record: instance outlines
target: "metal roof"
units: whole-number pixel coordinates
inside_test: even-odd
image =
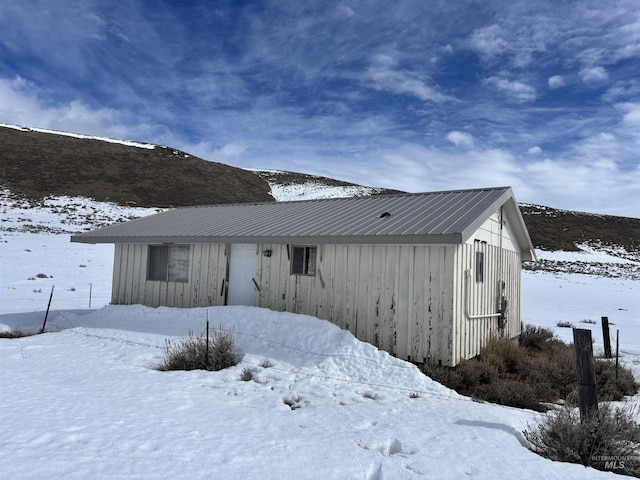
[[[510,187],[437,192],[280,202],[229,204],[178,208],[135,220],[76,235],[71,238],[72,242],[93,243],[294,243],[309,244],[452,244],[465,242],[481,224],[502,206],[511,204],[507,211],[518,232],[523,251],[533,248]]]

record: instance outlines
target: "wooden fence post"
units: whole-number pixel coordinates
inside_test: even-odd
[[[206,324],[206,337],[205,358],[205,367],[208,371],[209,367],[209,321],[207,318]],[[207,316],[208,318],[208,310],[207,312]]]
[[[604,316],[601,318],[603,337],[605,358],[611,358],[612,356],[611,347],[610,334],[608,317]]]
[[[591,330],[573,328],[574,345],[576,356],[576,366],[580,414],[581,422],[588,420],[598,409],[595,380],[595,373],[593,361],[593,348],[592,343]]]

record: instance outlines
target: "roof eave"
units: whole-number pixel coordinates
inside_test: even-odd
[[[252,244],[304,244],[308,245],[317,244],[348,244],[387,245],[404,244],[453,245],[462,243],[462,234],[454,234],[430,235],[368,235],[346,236],[218,236],[214,237],[204,236],[111,236],[77,235],[71,237],[71,242],[95,244],[237,244],[241,243]]]

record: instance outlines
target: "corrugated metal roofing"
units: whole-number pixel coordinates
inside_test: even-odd
[[[74,236],[71,241],[87,243],[308,243],[362,243],[366,244],[385,243],[461,243],[493,213],[509,200],[515,204],[510,187],[439,192],[326,199],[301,201],[215,205],[180,208]]]

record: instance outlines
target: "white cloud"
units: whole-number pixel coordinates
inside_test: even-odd
[[[65,103],[51,104],[42,100],[41,97],[47,94],[32,84],[19,77],[12,79],[0,78],[0,122],[10,124],[92,135],[124,139],[131,139],[134,134],[146,128],[143,122],[136,123],[136,128],[127,125],[125,119],[129,114],[114,109],[106,108],[93,109],[80,100],[72,100]],[[143,138],[132,138],[140,140]]]
[[[396,61],[391,57],[387,55],[376,55],[374,59],[373,65],[370,66],[362,77],[363,82],[368,86],[377,90],[383,90],[392,92],[397,94],[410,95],[418,98],[424,101],[429,101],[439,103],[453,100],[452,98],[441,93],[434,87],[427,84],[424,78],[412,71],[401,70],[395,69]]]
[[[521,171],[514,156],[503,149],[466,149],[462,151],[453,151],[412,143],[402,143],[391,149],[377,149],[366,154],[369,168],[355,167],[351,161],[342,161],[342,171],[347,173],[347,180],[362,183],[366,174],[365,184],[398,189],[406,191],[427,191],[474,188],[509,185],[514,187],[517,196],[526,195],[531,197],[526,181],[521,180],[519,173]]]
[[[458,131],[451,131],[444,137],[449,141],[455,145],[461,147],[469,147],[473,146],[474,142],[473,136],[467,133],[462,132]]]
[[[616,108],[624,112],[623,118],[622,119],[623,123],[629,125],[633,127],[640,127],[640,103],[628,102],[624,103],[616,104]]]
[[[503,78],[493,76],[486,79],[485,82],[512,98],[520,102],[533,102],[536,98],[536,90],[531,86],[517,80],[513,81]]]
[[[536,145],[530,148],[529,148],[527,152],[532,155],[537,155],[541,153],[542,153],[542,148]]]
[[[544,192],[544,197],[548,198],[548,205],[556,207],[598,213],[610,213],[626,211],[631,217],[634,207],[630,205],[623,206],[625,202],[640,200],[640,188],[637,183],[640,178],[640,170],[633,172],[626,172],[627,182],[621,182],[620,177],[622,173],[618,165],[612,160],[599,158],[589,161],[569,159],[546,159],[525,165],[525,171],[531,186]]]
[[[585,68],[580,71],[580,76],[583,82],[588,85],[593,84],[603,83],[608,81],[609,77],[607,72],[604,67],[600,66],[591,67]]]
[[[452,46],[448,44],[444,46],[439,48],[438,51],[439,53],[433,55],[430,59],[431,64],[436,64],[443,58],[449,57],[449,56],[453,54],[454,50]],[[441,51],[442,54],[440,54]]]
[[[634,79],[618,82],[612,86],[603,94],[602,99],[607,102],[612,102],[622,98],[627,98],[638,97],[640,94],[640,80]]]
[[[554,75],[548,78],[548,85],[550,89],[555,89],[563,87],[565,85],[565,81],[563,77],[560,75]]]
[[[30,126],[29,123],[33,117],[32,112],[37,113],[40,109],[39,105],[36,99],[29,95],[28,91],[34,87],[19,76],[13,79],[0,78],[0,119],[3,123]]]
[[[628,171],[610,155],[618,145],[615,135],[604,132],[594,136],[575,148],[564,156],[547,156],[540,158],[542,151],[532,147],[534,156],[527,159],[518,158],[506,149],[485,149],[472,146],[464,151],[447,150],[432,146],[403,143],[392,149],[375,149],[366,153],[370,168],[355,164],[352,160],[341,160],[343,178],[349,181],[410,191],[425,191],[459,189],[508,185],[513,187],[517,200],[524,202],[537,203],[554,207],[597,213],[638,216],[637,206],[640,201],[640,166]],[[328,159],[325,168],[335,168],[337,163]]]
[[[538,10],[535,15],[531,15],[531,8],[524,2],[511,2],[500,7],[493,18],[494,24],[475,29],[469,38],[469,44],[471,48],[479,53],[489,64],[498,58],[502,61],[506,58],[511,65],[517,68],[522,68],[530,65],[539,53],[543,54],[547,51],[549,43],[553,43],[559,32],[554,24],[554,20]]]
[[[505,33],[499,25],[495,24],[475,30],[471,36],[470,40],[471,46],[483,55],[491,57],[499,55],[503,53],[509,48],[509,44],[505,38]]]
[[[238,142],[232,142],[224,145],[220,148],[217,149],[212,147],[210,143],[206,142],[206,143],[195,145],[189,149],[189,152],[197,156],[213,161],[226,164],[236,164],[249,149],[249,145]]]
[[[342,18],[350,18],[356,15],[355,11],[350,7],[345,5],[341,5],[337,7],[336,12],[337,10],[337,15]]]
[[[612,134],[607,132],[602,132],[598,134],[597,134],[595,138],[598,142],[602,142],[603,141],[608,142],[615,141],[616,139],[615,135]]]

